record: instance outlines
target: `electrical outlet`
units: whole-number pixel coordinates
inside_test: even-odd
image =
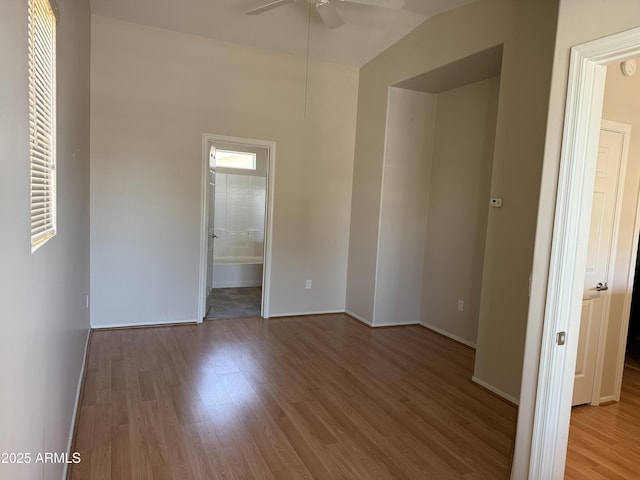
[[[312,280],[306,280],[306,283],[305,288],[307,289],[311,289],[312,287]]]
[[[458,311],[463,311],[464,309],[464,301],[462,300],[458,300],[458,304],[457,305]]]

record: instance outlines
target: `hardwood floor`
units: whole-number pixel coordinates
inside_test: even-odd
[[[371,329],[342,314],[274,319],[217,320],[198,325],[93,332],[74,449],[83,460],[69,469],[71,479],[299,479],[506,479],[515,427],[516,409],[471,382],[474,351],[419,326]]]
[[[640,476],[640,370],[625,367],[620,402],[598,407],[584,406],[574,407],[572,411],[569,438],[565,478],[573,480],[637,480]]]

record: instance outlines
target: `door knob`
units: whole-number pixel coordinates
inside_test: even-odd
[[[607,283],[605,281],[604,285],[602,282],[599,282],[596,286],[596,291],[605,291],[609,288]]]

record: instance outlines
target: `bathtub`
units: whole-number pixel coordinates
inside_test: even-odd
[[[262,286],[263,266],[263,258],[258,256],[254,257],[248,256],[235,256],[231,257],[214,257],[213,278],[213,288],[248,287]]]

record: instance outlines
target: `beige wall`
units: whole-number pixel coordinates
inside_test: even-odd
[[[374,301],[374,281],[379,218],[383,144],[388,86],[499,44],[504,44],[502,70],[496,128],[496,141],[491,183],[491,195],[504,197],[504,208],[489,213],[484,262],[475,373],[476,378],[494,390],[513,398],[519,396],[527,314],[529,286],[544,143],[557,7],[556,2],[516,2],[495,0],[476,2],[430,19],[361,69],[356,138],[347,299],[347,308],[364,317],[370,314]]]
[[[500,77],[490,79],[440,93],[438,97],[431,181],[429,194],[426,239],[424,259],[421,322],[468,344],[476,345],[485,241],[489,208],[489,197]],[[463,300],[463,311],[458,310],[458,300]]]
[[[476,341],[488,207],[499,84],[499,76],[438,94],[395,88],[389,90],[380,199],[381,203],[377,249],[374,309],[372,318],[358,316],[364,321],[375,326],[421,323],[470,345],[475,345]],[[461,313],[456,306],[459,298],[465,305]]]
[[[418,323],[420,318],[424,249],[427,208],[436,108],[436,95],[391,87],[389,95],[382,188],[375,303],[373,317],[363,319],[375,326]]]
[[[338,65],[310,63],[305,117],[305,62],[294,57],[94,16],[92,41],[91,250],[92,305],[91,314],[93,326],[194,321],[197,315],[200,219],[201,135],[207,133],[277,141],[270,315],[344,310],[358,71]],[[306,279],[313,279],[313,289],[305,290]]]
[[[492,2],[476,3],[433,17],[377,57],[361,68],[358,96],[358,105],[349,258],[349,267],[347,283],[347,310],[367,319],[372,318],[375,298],[375,283],[377,263],[382,172],[388,87],[459,59],[502,43],[508,29],[511,16],[510,3]],[[491,27],[480,28],[480,24]]]
[[[31,253],[29,215],[29,166],[27,32],[27,1],[0,1],[0,106],[0,217],[2,224],[0,256],[0,304],[3,308],[0,323],[0,363],[2,367],[0,395],[0,452],[29,452],[33,456],[30,464],[0,464],[0,478],[21,480],[62,478],[64,465],[35,463],[37,452],[66,452],[69,445],[73,413],[89,326],[89,316],[85,304],[89,279],[89,95],[90,21],[88,0],[57,0],[60,12],[57,34],[57,118],[58,234],[35,252]]]

